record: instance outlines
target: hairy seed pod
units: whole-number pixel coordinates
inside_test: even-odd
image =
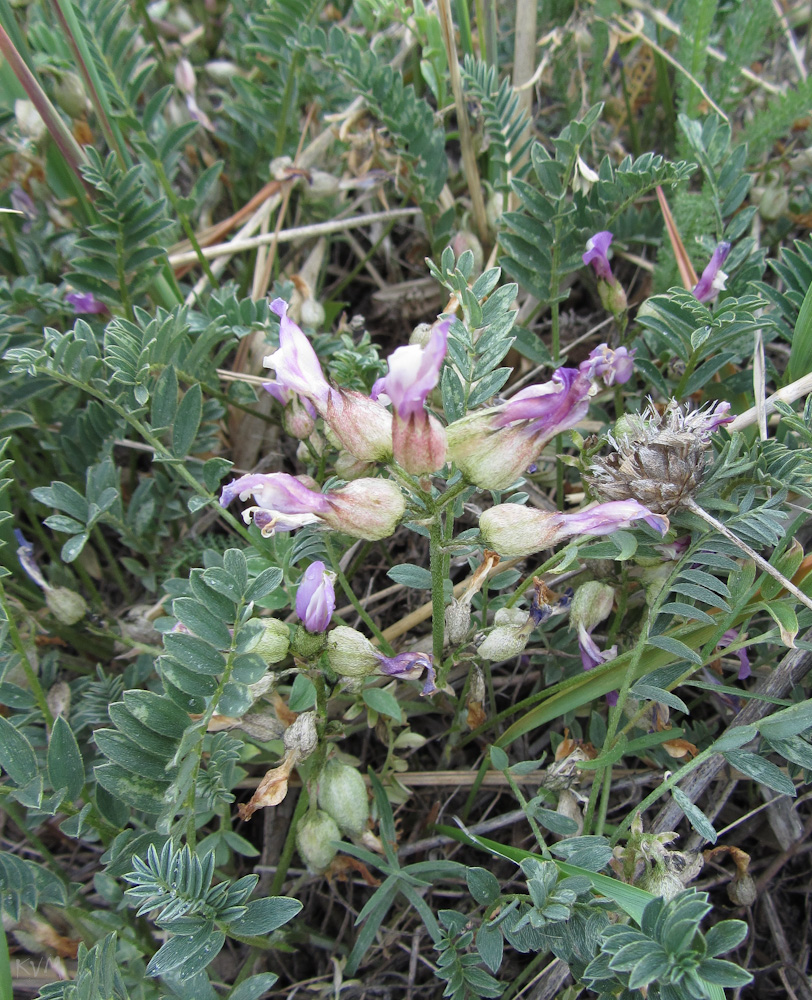
[[[362,775],[355,769],[333,757],[325,766],[319,778],[318,789],[318,806],[335,820],[342,832],[350,836],[359,836],[367,827],[369,816],[369,807],[366,787]]]
[[[309,871],[316,874],[321,874],[328,868],[337,852],[337,848],[330,843],[341,840],[341,834],[334,820],[323,810],[316,810],[309,813],[299,822],[296,832],[296,846]]]

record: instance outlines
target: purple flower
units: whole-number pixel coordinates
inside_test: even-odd
[[[331,390],[325,378],[318,358],[307,337],[295,323],[287,316],[287,303],[280,297],[271,302],[271,309],[280,319],[279,349],[264,359],[264,366],[275,369],[277,381],[271,384],[294,392],[312,401],[317,407],[326,406]],[[275,398],[279,398],[274,391]]]
[[[662,534],[667,533],[669,526],[668,518],[663,515],[653,513],[637,501],[630,499],[596,504],[583,510],[568,514],[560,515],[565,521],[567,535],[585,534],[590,535],[605,535],[621,529],[631,527],[634,521],[642,519],[651,527]]]
[[[496,426],[501,427],[523,420],[531,420],[534,431],[555,427],[550,436],[572,427],[587,414],[589,397],[592,387],[589,374],[573,368],[558,368],[548,383],[530,386],[516,393],[509,402],[503,405],[494,422]]]
[[[289,531],[310,524],[322,524],[358,538],[377,540],[392,535],[405,510],[405,499],[396,484],[388,480],[364,478],[353,481],[343,488],[323,494],[310,489],[294,477],[283,473],[245,475],[224,487],[219,501],[226,508],[238,495],[243,501],[251,495],[257,504],[243,511],[243,517],[247,524],[252,520],[266,537],[277,531]]]
[[[609,247],[613,240],[613,234],[609,231],[602,231],[597,233],[587,241],[587,251],[581,256],[585,265],[591,264],[598,279],[611,283],[615,281],[607,255]]]
[[[734,652],[739,657],[740,667],[738,673],[738,680],[745,680],[751,676],[751,667],[746,648],[742,647]],[[717,648],[723,649],[735,642],[739,637],[739,630],[735,629],[731,629],[724,633],[717,644]]]
[[[240,477],[224,487],[221,494],[220,505],[226,508],[238,495],[242,501],[252,496],[259,507],[285,514],[322,514],[330,508],[326,496],[310,489],[293,476],[283,473],[270,474],[251,474]]]
[[[601,663],[607,662],[617,657],[617,645],[604,651],[600,650],[591,635],[597,626],[608,617],[612,610],[615,598],[614,589],[607,584],[593,580],[582,584],[575,593],[570,614],[571,624],[577,628],[580,653],[584,670],[588,670]]]
[[[376,654],[379,661],[379,671],[384,674],[398,677],[402,679],[417,679],[425,670],[426,678],[421,694],[426,695],[433,694],[438,690],[435,684],[436,676],[431,654],[416,652],[404,652],[392,657],[387,657],[381,653]]]
[[[654,529],[664,533],[668,530],[669,522],[667,517],[653,513],[635,499],[605,502],[573,513],[549,512],[510,503],[497,505],[487,510],[481,515],[479,525],[486,546],[507,557],[528,555],[553,546],[571,537],[579,535],[605,535],[632,525],[634,521],[643,519]]]
[[[434,328],[426,345],[413,344],[396,349],[388,359],[389,373],[374,384],[371,396],[375,399],[384,394],[393,405],[392,444],[394,458],[402,468],[414,475],[428,474],[444,466],[447,446],[446,432],[440,423],[425,411],[425,402],[428,394],[437,384],[446,349],[450,321],[445,321]]]
[[[336,575],[326,571],[324,563],[318,560],[310,565],[303,575],[296,594],[296,612],[309,632],[317,633],[326,631],[335,608],[336,600],[333,582]]]
[[[591,632],[582,625],[578,625],[578,634],[579,648],[584,670],[590,670],[595,666],[613,659],[617,658],[617,644],[602,652],[592,637]]]
[[[28,576],[40,587],[44,590],[50,589],[43,577],[36,563],[34,556],[34,547],[32,543],[27,540],[19,529],[15,529],[14,532],[18,545],[16,553],[21,566]]]
[[[392,455],[392,418],[383,406],[359,392],[333,389],[325,378],[317,356],[307,337],[287,315],[287,304],[280,297],[271,302],[271,308],[280,318],[280,348],[264,359],[265,366],[275,369],[276,379],[264,385],[275,398],[287,402],[286,392],[292,392],[310,402],[315,410],[326,422],[338,438],[343,448],[356,458],[366,462],[385,460]]]
[[[587,413],[592,386],[590,378],[577,369],[559,368],[548,383],[528,387],[520,391],[507,403],[472,413],[451,424],[447,429],[449,458],[456,463],[469,481],[484,489],[503,490],[510,486],[537,457],[547,442],[557,434],[576,425]]]
[[[624,346],[613,350],[605,344],[601,344],[590,353],[589,358],[579,366],[579,370],[591,378],[601,377],[607,386],[626,383],[633,376],[635,350],[628,351]]]
[[[727,276],[721,269],[731,249],[731,242],[723,241],[718,244],[713,253],[710,261],[692,291],[697,300],[703,303],[711,301],[719,291],[724,289]]]
[[[103,314],[108,312],[106,305],[100,301],[91,293],[84,293],[72,292],[65,295],[65,301],[72,305],[75,314]]]
[[[591,264],[596,275],[598,292],[603,306],[617,318],[627,310],[626,294],[621,284],[613,275],[607,254],[608,249],[613,239],[613,234],[608,231],[603,231],[596,234],[587,241],[587,251],[582,256],[583,264]]]
[[[383,392],[388,396],[399,418],[406,421],[411,415],[422,413],[428,393],[437,385],[441,368],[446,352],[450,320],[446,320],[434,327],[426,346],[414,344],[397,348],[388,359],[389,373],[378,381],[373,389],[372,398]]]

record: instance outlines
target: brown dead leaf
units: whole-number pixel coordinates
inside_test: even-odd
[[[29,919],[25,919],[18,924],[14,934],[19,934],[18,941],[25,942],[24,946],[36,954],[48,950],[53,952],[61,958],[75,959],[80,941],[68,938],[60,934],[49,923],[36,916]]]
[[[367,867],[358,859],[345,855],[338,855],[333,861],[326,873],[329,878],[335,878],[342,881],[346,881],[350,877],[352,872],[359,874],[366,884],[374,888],[381,884],[380,880],[373,876]]]
[[[238,811],[241,819],[248,820],[258,809],[278,805],[287,795],[289,777],[296,758],[295,754],[287,754],[280,765],[266,772],[249,802],[239,806]]]
[[[469,729],[473,730],[484,724],[487,720],[487,716],[481,701],[468,701],[466,706],[468,710],[466,718],[466,723]]]
[[[278,718],[286,727],[292,725],[298,716],[298,714],[290,710],[285,702],[278,693],[275,692],[272,699],[273,708]]]
[[[682,739],[674,739],[663,742],[662,746],[671,758],[681,758],[687,756],[692,758],[698,754],[698,749],[694,744]]]

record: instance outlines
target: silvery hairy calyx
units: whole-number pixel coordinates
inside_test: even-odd
[[[601,500],[612,502],[635,500],[653,513],[666,516],[683,508],[697,515],[735,545],[804,605],[812,609],[812,600],[760,555],[702,507],[695,498],[702,484],[707,452],[713,433],[734,419],[728,414],[730,403],[716,402],[697,410],[684,409],[676,400],[672,400],[661,414],[652,403],[643,414],[627,415],[620,419],[607,439],[613,451],[608,455],[594,459],[584,478],[589,487]]]

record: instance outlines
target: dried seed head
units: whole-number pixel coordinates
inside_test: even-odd
[[[604,501],[635,499],[655,513],[668,514],[684,505],[694,496],[702,482],[705,459],[705,448],[713,431],[732,418],[726,416],[730,403],[715,403],[704,409],[687,412],[673,399],[662,416],[650,405],[645,413],[623,417],[608,440],[615,451],[606,457],[595,459],[586,477],[589,487]]]

